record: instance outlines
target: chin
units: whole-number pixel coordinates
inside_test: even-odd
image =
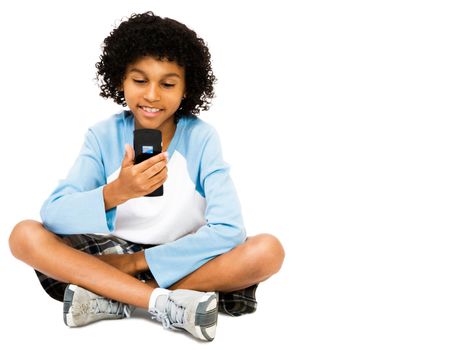
[[[161,125],[160,123],[142,123],[140,122],[138,123],[139,127],[149,129],[160,129]]]

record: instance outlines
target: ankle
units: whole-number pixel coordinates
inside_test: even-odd
[[[132,254],[130,254],[131,261],[132,263],[131,264],[133,271],[134,274],[142,272],[149,270],[149,266],[147,264],[147,260],[146,262],[144,251],[143,251]]]

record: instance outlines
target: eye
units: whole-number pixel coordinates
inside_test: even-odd
[[[163,83],[163,86],[166,88],[173,88],[171,87],[175,86],[175,84],[167,83]]]
[[[146,82],[145,80],[133,79],[134,82],[138,84],[142,84]]]

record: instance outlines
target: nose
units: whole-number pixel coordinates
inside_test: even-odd
[[[149,84],[149,85],[146,91],[145,92],[144,99],[150,102],[160,101],[160,93],[158,87],[154,84]]]

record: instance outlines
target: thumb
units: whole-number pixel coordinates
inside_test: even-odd
[[[122,162],[122,167],[128,167],[134,165],[134,151],[132,147],[129,144],[125,144],[125,153],[124,158]]]

